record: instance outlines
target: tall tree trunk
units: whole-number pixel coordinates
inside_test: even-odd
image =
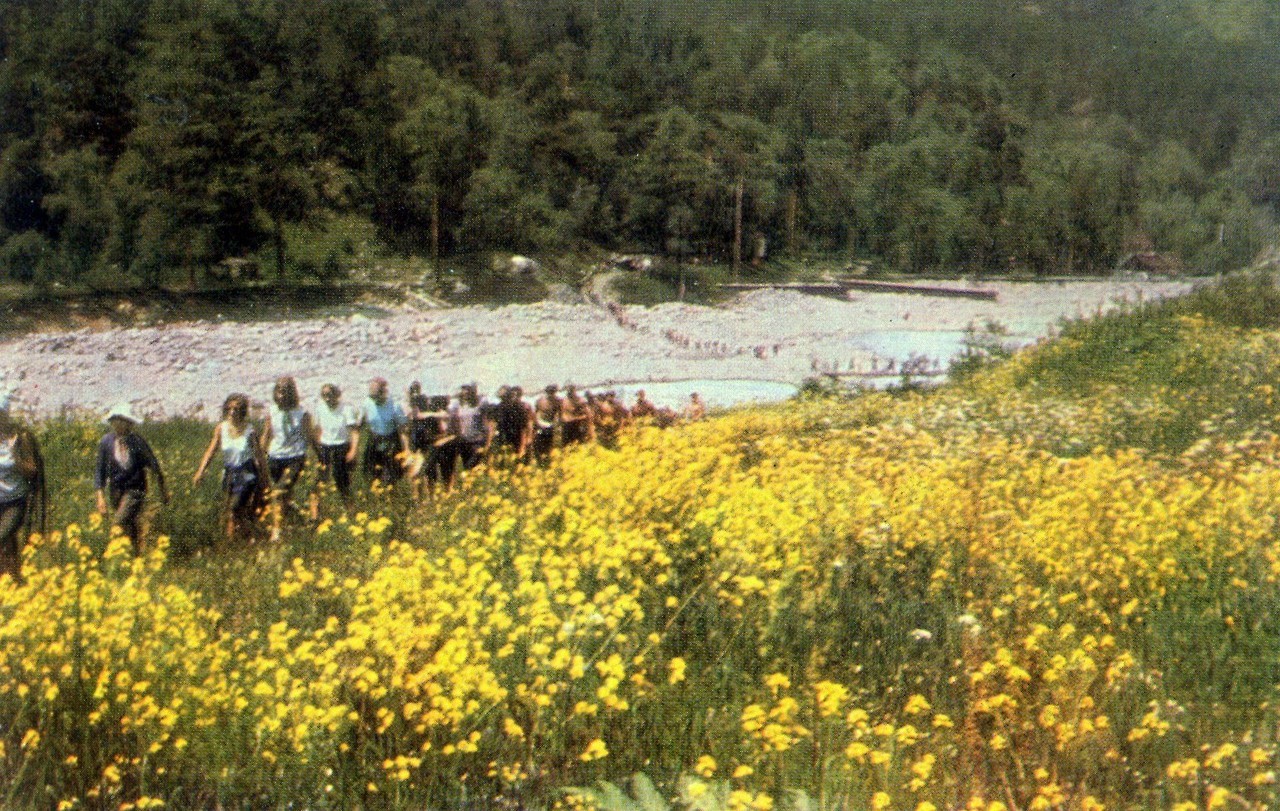
[[[794,256],[797,250],[796,239],[796,234],[798,210],[798,190],[793,188],[788,193],[785,216],[786,238],[786,251],[788,255]]]
[[[743,206],[745,187],[745,178],[740,173],[735,188],[734,233],[732,252],[732,271],[735,278],[739,275],[742,249],[743,211]]]
[[[442,285],[442,275],[440,263],[440,208],[439,193],[432,195],[430,218],[430,237],[432,264],[437,286]]]
[[[276,268],[277,266],[277,280],[283,280],[285,273],[286,248],[283,227],[283,221],[278,217],[274,219],[275,230],[274,233]]]

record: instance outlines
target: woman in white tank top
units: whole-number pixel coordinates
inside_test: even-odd
[[[273,391],[273,403],[269,408],[263,440],[267,448],[267,461],[272,487],[272,541],[280,539],[285,514],[292,507],[292,492],[304,467],[307,449],[313,432],[311,416],[300,406],[296,381],[291,377],[285,376],[277,379]]]
[[[19,426],[10,416],[12,392],[0,392],[0,575],[9,574],[16,582],[22,582],[20,573],[22,537],[32,499],[36,493],[42,474],[42,467],[38,445],[33,435]]]
[[[220,452],[223,458],[223,488],[225,495],[226,527],[227,541],[233,541],[240,536],[251,542],[253,529],[264,502],[267,464],[257,432],[248,419],[249,400],[245,394],[232,394],[225,401],[222,409],[223,419],[214,429],[211,441],[192,480],[194,485],[198,485],[215,455]]]

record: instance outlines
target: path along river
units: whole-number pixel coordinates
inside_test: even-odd
[[[996,321],[1008,329],[1007,344],[1024,346],[1050,334],[1062,319],[1091,315],[1128,302],[1178,295],[1192,289],[1192,282],[1106,281],[984,284],[998,294],[995,301],[932,297],[902,293],[854,293],[848,301],[777,290],[752,291],[719,308],[670,303],[651,307],[611,307],[552,303],[426,310],[405,308],[365,310],[351,314],[245,322],[230,320],[180,322],[148,327],[91,329],[32,334],[0,342],[0,385],[17,388],[19,409],[40,417],[78,408],[98,412],[125,400],[146,416],[185,415],[213,417],[226,393],[244,390],[256,401],[266,400],[277,375],[294,375],[309,402],[324,382],[338,382],[353,403],[374,376],[386,377],[397,394],[419,379],[427,392],[447,392],[470,380],[490,394],[502,383],[520,384],[530,393],[550,382],[630,391],[643,386],[659,404],[680,405],[696,389],[713,405],[787,398],[805,378],[822,371],[885,372],[915,357],[925,369],[943,369],[961,347],[966,327]]]

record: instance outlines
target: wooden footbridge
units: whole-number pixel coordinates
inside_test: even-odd
[[[767,289],[791,290],[812,295],[822,295],[846,300],[850,292],[856,291],[912,294],[939,297],[960,298],[995,301],[999,294],[994,290],[979,288],[905,282],[876,281],[859,279],[836,279],[831,281],[815,282],[771,283],[727,283],[720,285],[721,289],[736,291]]]

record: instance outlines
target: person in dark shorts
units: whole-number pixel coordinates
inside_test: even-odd
[[[21,550],[25,540],[24,529],[30,533],[33,502],[40,497],[43,512],[43,462],[38,443],[33,434],[19,425],[11,416],[11,407],[15,394],[10,391],[0,391],[0,575],[7,574],[17,583],[21,583]]]
[[[616,447],[617,437],[623,427],[627,414],[626,410],[617,401],[613,392],[606,392],[589,400],[597,437],[601,444],[612,448]]]
[[[169,504],[169,493],[161,467],[149,443],[135,431],[140,422],[127,402],[114,406],[104,419],[111,429],[98,444],[95,468],[95,487],[97,491],[97,508],[100,514],[111,517],[113,526],[118,527],[131,541],[135,554],[140,554],[146,550],[140,521],[148,488],[148,470],[155,476],[162,503]]]
[[[523,401],[523,389],[517,385],[506,389],[498,404],[493,408],[493,416],[495,427],[495,441],[500,449],[505,449],[517,460],[523,460],[528,453],[533,440],[534,426],[534,411]]]
[[[355,411],[341,402],[342,393],[339,387],[331,383],[323,385],[320,391],[321,402],[313,409],[313,438],[320,467],[320,478],[322,483],[331,481],[339,495],[345,511],[350,511],[352,504],[350,472],[357,458],[359,417]],[[319,519],[319,493],[312,493],[311,512],[313,521]]]
[[[226,398],[222,411],[223,419],[214,429],[211,441],[192,480],[193,485],[198,485],[216,454],[221,453],[223,460],[222,486],[225,496],[226,536],[229,543],[239,539],[252,541],[257,520],[266,502],[267,482],[264,474],[268,468],[256,428],[248,421],[249,399],[245,394],[235,393]]]
[[[449,406],[450,398],[446,395],[431,395],[427,401],[427,412],[431,420],[427,425],[424,443],[429,444],[422,473],[429,492],[434,492],[437,487],[442,487],[446,492],[452,488],[455,482],[458,456],[458,438],[450,432]]]
[[[561,416],[563,444],[567,447],[573,444],[588,442],[594,438],[594,421],[591,405],[579,395],[575,386],[569,385],[566,390],[566,394],[561,407]]]
[[[541,463],[545,463],[549,458],[555,444],[555,434],[560,422],[562,402],[558,394],[558,386],[550,384],[545,387],[543,395],[539,397],[535,403],[532,448],[534,458]]]
[[[273,391],[273,402],[269,408],[262,440],[265,447],[271,483],[272,517],[271,541],[279,541],[286,512],[292,509],[292,492],[304,467],[308,447],[312,444],[313,429],[311,416],[301,407],[296,382],[292,377],[285,376],[277,379]]]
[[[376,481],[389,488],[402,478],[403,470],[402,460],[408,455],[407,422],[404,412],[389,396],[387,380],[376,377],[370,384],[369,395],[362,406],[361,421],[368,432],[363,461],[363,472],[370,483]]]
[[[421,385],[416,381],[410,385],[407,400],[407,415],[410,453],[415,462],[410,471],[413,495],[416,502],[443,483],[446,488],[451,488],[457,450],[451,443],[452,437],[448,432],[448,396],[428,396],[422,393]]]
[[[456,402],[449,409],[450,421],[450,432],[458,437],[458,461],[462,470],[468,470],[479,464],[488,454],[494,435],[494,423],[488,409],[481,403],[475,383],[461,386]]]

